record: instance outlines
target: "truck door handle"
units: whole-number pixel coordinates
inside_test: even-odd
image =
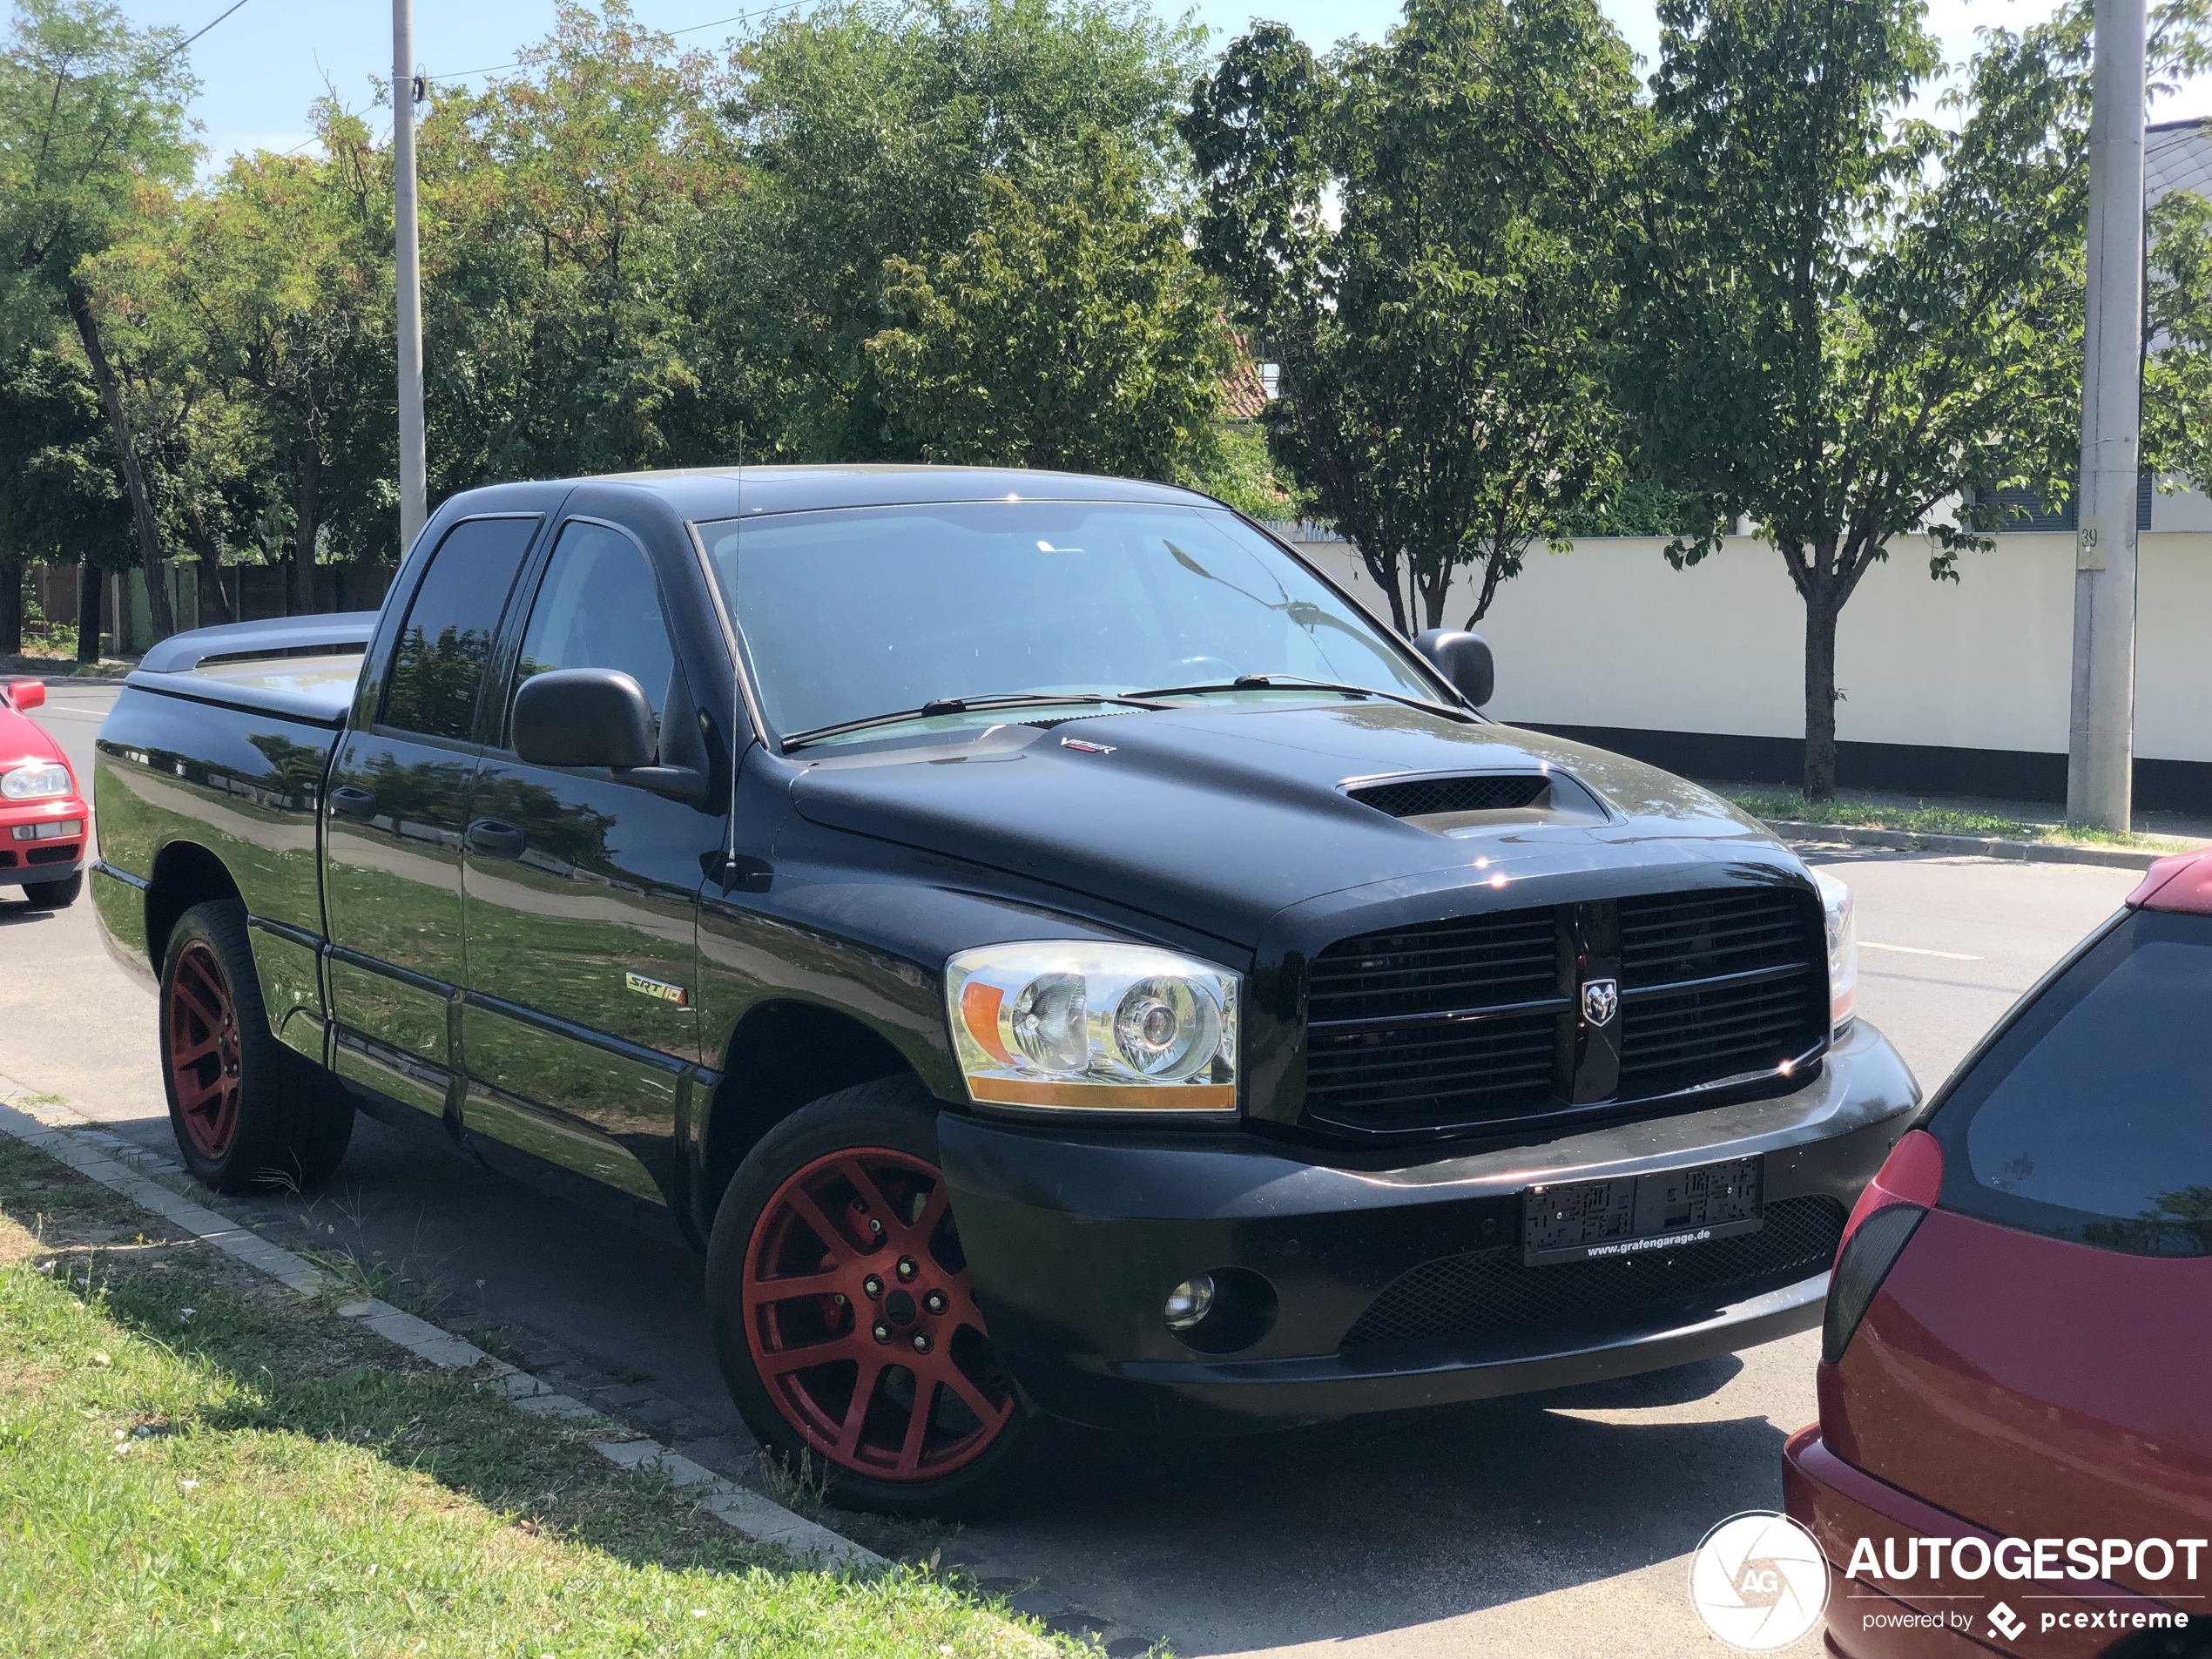
[[[485,856],[510,859],[517,857],[525,850],[527,837],[523,830],[501,820],[482,819],[473,821],[466,830],[465,843],[469,850]]]
[[[367,819],[373,815],[375,801],[374,792],[352,786],[340,786],[329,790],[328,799],[332,812],[335,814],[356,819]]]

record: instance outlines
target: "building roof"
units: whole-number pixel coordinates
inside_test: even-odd
[[[2202,118],[2152,125],[2145,130],[2145,202],[2155,203],[2172,190],[2183,189],[2212,198],[2212,122]]]

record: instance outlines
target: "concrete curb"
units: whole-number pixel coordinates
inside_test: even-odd
[[[593,1408],[430,1323],[373,1298],[342,1302],[336,1311],[441,1369],[482,1367],[490,1386],[521,1410],[605,1431],[593,1448],[619,1469],[658,1469],[680,1491],[734,1530],[752,1540],[779,1547],[802,1560],[851,1568],[888,1567],[885,1558],[648,1439],[625,1438],[629,1431]],[[339,1284],[314,1264],[170,1190],[132,1164],[165,1168],[164,1161],[126,1143],[67,1108],[54,1105],[19,1106],[0,1102],[0,1130],[307,1297],[335,1291]]]
[[[1885,847],[1905,851],[2142,870],[2173,853],[2058,842],[2047,843],[1821,824],[1789,820],[1762,820],[1775,835],[1791,842],[1838,842]]]

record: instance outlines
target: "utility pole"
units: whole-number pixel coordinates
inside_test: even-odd
[[[421,328],[414,117],[415,80],[411,36],[410,0],[393,0],[394,70],[393,83],[397,323],[397,382],[401,555],[411,548],[426,519],[426,455],[423,409]]]
[[[2137,598],[2137,511],[2142,340],[2145,0],[2095,0],[2087,234],[2087,283],[2067,816],[2068,822],[2126,833],[2132,827],[2133,698]]]

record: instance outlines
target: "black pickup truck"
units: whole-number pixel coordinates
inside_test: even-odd
[[[1287,547],[1211,500],[1163,485],[990,470],[804,467],[490,487],[448,501],[413,548],[381,613],[212,628],[163,642],[132,677],[98,739],[93,894],[111,947],[160,988],[161,1051],[179,1148],[212,1187],[328,1177],[360,1111],[680,1236],[708,1252],[711,1328],[737,1402],[771,1448],[815,1453],[844,1503],[910,1513],[977,1507],[1032,1461],[1054,1426],[1215,1432],[1474,1399],[1676,1365],[1811,1327],[1846,1210],[1907,1123],[1917,1086],[1887,1042],[1853,1014],[1849,898],[1713,794],[1634,762],[1486,718],[1490,652],[1467,633],[1400,641]]]

